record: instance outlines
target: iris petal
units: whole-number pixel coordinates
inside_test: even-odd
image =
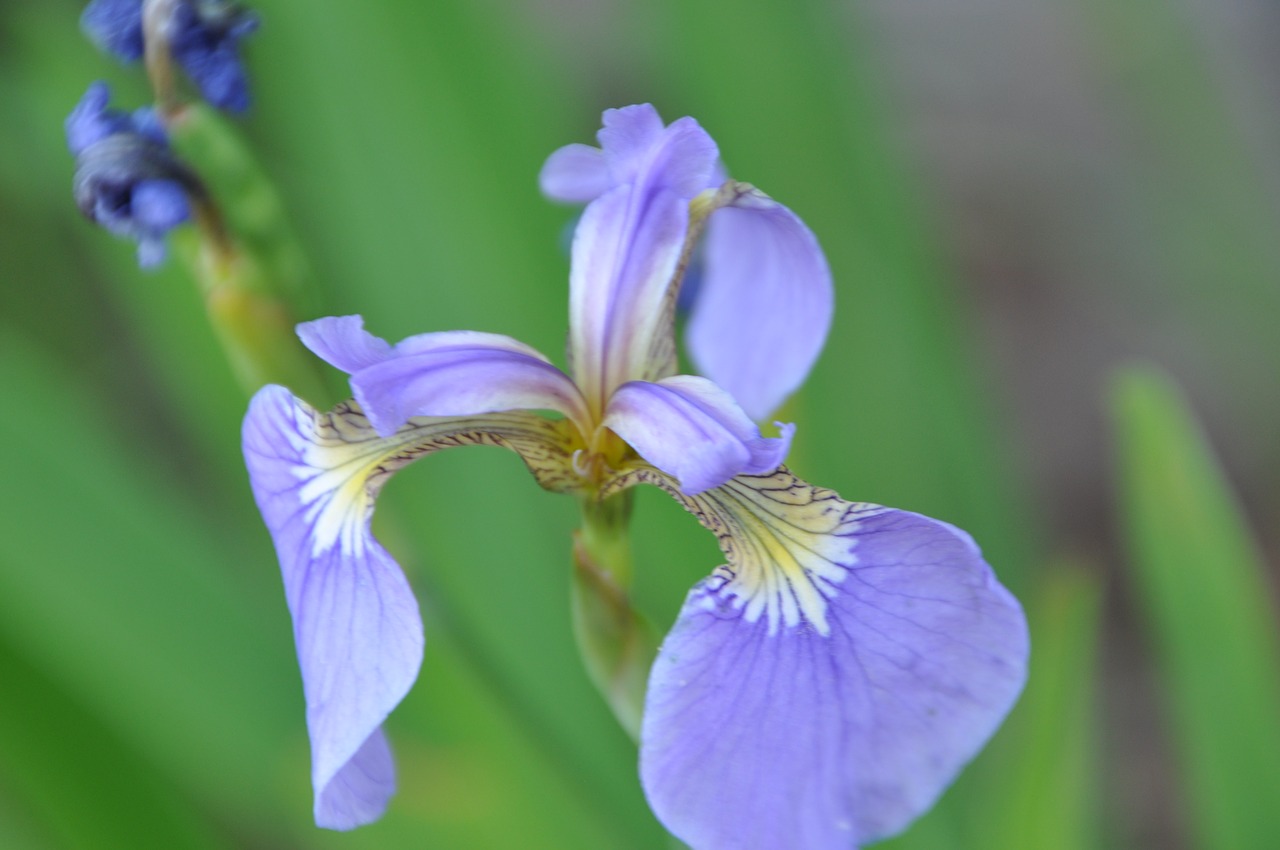
[[[378,440],[360,415],[351,410],[335,415],[321,415],[280,387],[266,387],[255,396],[244,425],[244,449],[254,493],[279,554],[308,707],[307,718],[312,747],[316,821],[320,825],[344,830],[379,818],[395,787],[389,749],[368,741],[415,680],[422,658],[423,634],[417,604],[402,571],[368,531],[374,496],[386,474],[381,465],[403,448],[406,440]]]
[[[604,193],[613,185],[602,151],[598,148],[582,144],[571,144],[554,151],[544,165],[539,176],[539,184],[542,192],[551,199],[567,203],[587,203]]]
[[[311,351],[331,365],[349,374],[380,362],[390,356],[392,346],[384,340],[364,330],[362,317],[357,314],[337,317],[327,317],[299,324],[296,329],[300,339]]]
[[[585,429],[586,414],[581,395],[569,377],[541,357],[527,352],[524,346],[497,335],[462,332],[431,334],[432,340],[419,339],[419,347],[402,352],[399,345],[394,356],[351,377],[353,391],[380,434],[389,434],[413,416],[462,416],[521,409],[544,409],[562,413]]]
[[[999,584],[969,536],[946,524],[908,512],[842,501],[834,492],[808,486],[783,469],[769,477],[741,477],[696,497],[682,496],[665,476],[647,469],[632,474],[632,481],[647,481],[667,489],[719,537],[728,562],[692,590],[654,665],[649,684],[641,740],[641,776],[650,804],[661,821],[678,837],[700,850],[771,850],[778,847],[842,850],[897,833],[929,806],[997,728],[1025,682],[1028,647],[1025,621],[1016,600]]]
[[[585,429],[585,405],[574,383],[535,349],[503,335],[464,331],[423,334],[407,338],[393,347],[364,330],[359,315],[320,319],[299,326],[299,335],[309,348],[331,364],[350,373],[353,392],[378,433],[388,437],[413,416],[465,416],[519,409],[542,409],[560,412]]]
[[[754,420],[766,417],[803,382],[821,350],[829,330],[833,308],[833,289],[828,265],[814,235],[794,213],[753,188],[711,215],[703,248],[704,262],[700,288],[686,332],[687,345],[698,370],[731,393]]]
[[[574,234],[570,283],[570,345],[575,376],[586,397],[600,405],[619,384],[648,373],[647,364],[656,334],[672,332],[663,322],[664,302],[679,261],[688,225],[688,205],[678,196],[665,190],[645,195],[639,187],[622,184],[587,206]]]
[[[679,480],[681,490],[689,496],[719,485],[738,474],[770,472],[780,465],[788,452],[793,426],[783,426],[783,437],[766,439],[730,396],[703,377],[675,376],[655,382],[632,382],[624,385],[611,397],[604,422],[646,460]]]
[[[719,156],[717,145],[693,118],[683,117],[665,127],[652,104],[642,104],[604,111],[603,126],[598,135],[606,162],[615,184],[629,183],[637,185],[642,192],[670,191],[688,200],[711,186]]]
[[[414,420],[389,437],[379,437],[360,410],[347,403],[323,415],[279,386],[267,386],[254,397],[244,423],[243,446],[252,489],[279,556],[303,680],[312,753],[316,821],[322,825],[344,830],[378,818],[394,790],[394,769],[379,727],[415,680],[422,658],[423,634],[417,604],[402,571],[369,531],[376,494],[393,472],[417,458],[438,449],[471,444],[496,445],[516,450],[546,489],[569,492],[580,484],[571,466],[572,444],[561,425],[529,413],[492,414],[480,417]]]

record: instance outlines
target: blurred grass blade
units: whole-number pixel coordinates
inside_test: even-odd
[[[1157,650],[1197,845],[1222,850],[1275,848],[1280,831],[1280,806],[1276,806],[1280,778],[1280,628],[1258,552],[1222,474],[1177,389],[1162,374],[1132,368],[1117,377],[1113,401],[1119,443],[1123,526],[1130,550],[1133,581]]]
[[[6,498],[0,511],[0,639],[132,748],[141,753],[181,789],[225,813],[266,817],[274,800],[273,776],[261,766],[275,764],[296,724],[297,700],[284,623],[259,616],[265,600],[249,593],[257,579],[236,567],[245,562],[246,545],[200,524],[185,493],[164,490],[142,450],[118,440],[102,410],[73,379],[48,363],[39,351],[7,328],[0,340],[0,380],[22,409],[0,419],[0,441],[5,447]]]
[[[999,779],[989,785],[992,808],[970,819],[978,831],[971,844],[993,850],[1074,850],[1098,846],[1095,697],[1098,635],[1101,594],[1097,578],[1080,569],[1058,568],[1045,573],[1029,608],[1033,653],[1028,687],[992,748],[992,758],[1002,769],[987,772]]]
[[[201,848],[230,847],[232,842],[217,839],[215,832],[187,798],[137,752],[121,743],[101,721],[47,680],[39,670],[16,655],[6,643],[0,641],[0,678],[7,689],[22,693],[22,700],[9,700],[0,716],[0,780],[48,837],[37,846],[34,835],[22,840],[0,834],[1,845],[12,850],[27,846],[132,850],[139,847]]]

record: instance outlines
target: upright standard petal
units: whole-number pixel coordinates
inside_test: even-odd
[[[766,438],[729,395],[703,377],[675,376],[655,382],[636,381],[623,385],[610,399],[603,424],[613,430],[648,462],[678,479],[682,493],[690,496],[724,483],[736,475],[770,472],[779,467],[787,454],[794,427],[785,424],[781,438]]]
[[[719,157],[717,145],[693,118],[683,117],[665,126],[652,104],[641,104],[605,111],[598,136],[606,163],[615,185],[626,183],[638,185],[644,192],[666,190],[688,199],[711,187]]]
[[[526,413],[447,419],[415,420],[388,437],[379,437],[360,410],[347,403],[328,413],[320,413],[279,386],[268,386],[255,395],[244,423],[243,444],[252,489],[278,553],[302,673],[313,762],[316,823],[335,829],[349,829],[379,817],[394,789],[394,768],[379,726],[413,683],[422,660],[422,627],[416,602],[400,568],[371,534],[369,525],[376,495],[393,471],[434,450],[463,445],[496,445],[517,451],[545,489],[570,493],[580,483],[571,470],[572,442],[560,424]]]
[[[713,212],[707,224],[700,288],[686,332],[686,342],[698,370],[731,393],[754,420],[767,417],[802,383],[823,347],[833,313],[833,287],[826,259],[814,235],[796,215],[754,188],[739,184],[743,189],[732,203]]]
[[[688,228],[688,205],[679,196],[664,190],[646,195],[638,186],[621,185],[590,204],[584,212],[574,235],[570,282],[570,352],[575,379],[597,415],[612,391],[628,380],[651,377],[647,365],[656,334],[673,332],[664,325],[664,302],[677,269]]]
[[[650,805],[667,828],[697,850],[772,850],[779,847],[841,850],[895,834],[928,808],[1001,723],[1024,684],[1029,640],[1020,606],[996,580],[969,536],[946,524],[899,510],[842,501],[835,493],[806,485],[784,469],[768,477],[741,477],[697,497],[682,496],[665,476],[646,469],[615,486],[647,480],[669,491],[718,536],[728,562],[692,590],[651,672],[641,739],[641,776]]]

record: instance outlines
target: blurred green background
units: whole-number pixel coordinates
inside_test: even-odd
[[[1280,124],[1277,8],[1259,0],[1016,0],[839,2],[391,0],[260,0],[263,27],[248,43],[255,106],[239,129],[278,189],[313,270],[305,317],[358,312],[384,338],[461,327],[507,333],[554,354],[564,346],[567,264],[560,242],[570,212],[541,200],[534,180],[544,156],[564,142],[591,140],[602,108],[651,100],[668,120],[691,113],[715,136],[731,171],[797,210],[822,240],[837,279],[837,316],[829,345],[810,382],[785,412],[800,425],[791,463],[804,477],[854,498],[922,511],[967,528],[1029,611],[1035,649],[1030,687],[1003,731],[933,811],[891,848],[1273,848],[1280,845],[1280,675],[1275,598],[1280,532]],[[78,218],[61,122],[92,79],[109,79],[121,108],[150,100],[141,72],[100,55],[79,33],[77,1],[0,1],[0,383],[7,399],[0,438],[0,848],[672,848],[639,793],[634,749],[588,685],[571,642],[567,582],[574,503],[539,491],[514,456],[487,448],[435,455],[397,478],[381,500],[427,619],[428,649],[419,684],[389,721],[402,787],[382,822],[346,835],[313,828],[302,696],[274,553],[252,503],[238,448],[244,405],[181,263],[141,274],[131,248]],[[639,604],[665,627],[693,582],[720,561],[712,539],[661,494],[644,492],[636,526]]]

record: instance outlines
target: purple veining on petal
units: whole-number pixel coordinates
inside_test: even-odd
[[[768,416],[804,381],[824,345],[833,312],[833,288],[826,259],[814,235],[796,215],[755,189],[711,215],[705,240],[700,288],[686,331],[690,354],[701,372],[731,393],[755,420]]]
[[[306,696],[317,824],[345,830],[378,818],[394,790],[394,769],[378,727],[412,686],[422,661],[423,631],[416,601],[400,568],[369,532],[374,486],[369,483],[385,452],[368,433],[340,433],[333,419],[324,424],[316,411],[279,386],[267,386],[254,397],[243,427],[244,452],[252,489],[278,553]]]
[[[970,539],[944,523],[902,511],[844,502],[829,491],[809,489],[810,501],[772,479],[739,479],[698,499],[695,506],[714,504],[724,533],[739,535],[728,545],[739,561],[694,587],[652,670],[641,740],[641,777],[653,811],[674,834],[700,850],[771,850],[778,847],[841,850],[895,834],[926,810],[998,727],[1025,682],[1028,646],[1025,621],[1016,600],[997,582]],[[801,588],[816,572],[827,571],[811,585],[825,622],[821,627],[801,611],[779,629],[769,616],[750,616],[752,594],[812,593]],[[790,566],[778,560],[753,572],[746,560],[794,556]],[[775,526],[772,545],[763,536],[761,522]],[[762,568],[781,579],[760,590],[766,582]]]
[[[633,382],[623,385],[610,400],[603,422],[638,452],[648,462],[678,479],[685,495],[693,495],[723,483],[736,475],[771,472],[783,463],[795,426],[782,425],[782,437],[766,439],[730,396],[703,377],[675,376],[656,382]]]

